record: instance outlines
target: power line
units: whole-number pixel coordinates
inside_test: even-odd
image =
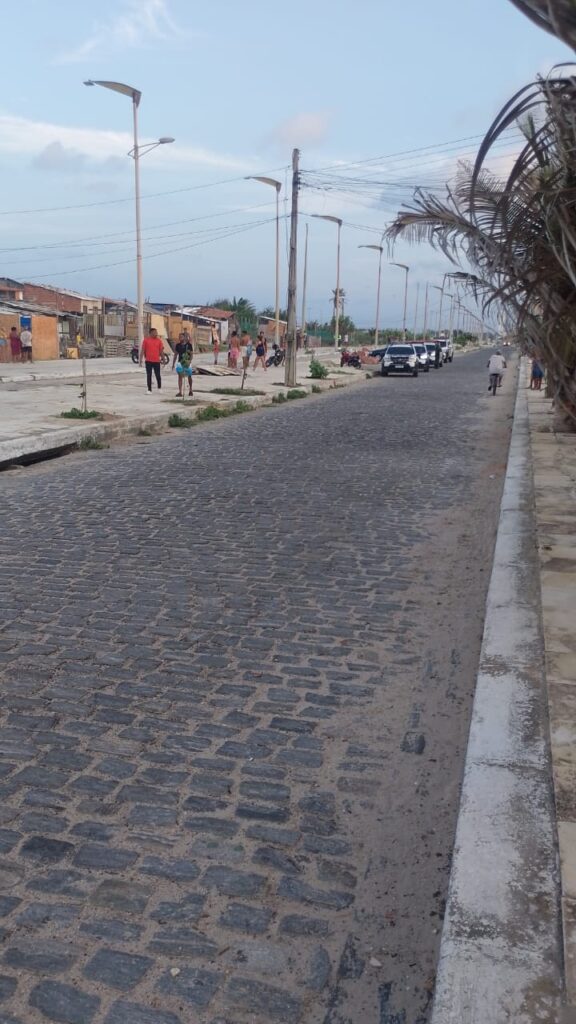
[[[56,212],[114,205],[129,202],[134,202],[134,195],[111,200],[105,200],[81,204],[73,204],[61,206],[0,211],[0,216],[36,214],[41,213]],[[177,189],[142,195],[140,199],[147,199],[179,194],[218,186],[245,180],[246,175],[231,178]],[[272,169],[269,173],[273,173],[283,170],[285,165],[281,167]]]
[[[170,255],[204,245],[230,237],[234,235],[249,231],[266,224],[275,223],[275,218],[270,218],[256,223],[252,223],[242,228],[237,228],[224,234],[217,235],[210,239],[205,239],[201,241],[192,243],[188,245],[146,254],[144,258],[146,260],[152,259],[164,255]],[[52,277],[65,276],[78,273],[88,272],[94,270],[106,269],[118,266],[132,264],[136,262],[135,258],[124,260],[93,266],[76,268],[72,270],[54,272],[49,275]],[[44,275],[39,275],[29,278],[30,281],[44,279]]]

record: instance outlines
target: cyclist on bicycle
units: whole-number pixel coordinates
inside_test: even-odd
[[[488,366],[490,376],[495,374],[499,377],[498,386],[501,386],[506,365],[506,362],[499,349],[490,358]],[[490,391],[490,385],[488,389]]]

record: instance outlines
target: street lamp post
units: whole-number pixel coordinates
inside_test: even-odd
[[[142,94],[139,90],[125,84],[112,81],[96,80],[88,80],[83,83],[87,86],[99,86],[127,96],[132,100],[133,116],[133,134],[134,144],[128,155],[133,158],[135,171],[135,207],[136,241],[137,287],[137,338],[139,351],[143,343],[144,301],[142,263],[141,214],[140,177],[140,157],[161,145],[173,143],[174,139],[170,137],[160,137],[156,142],[140,145],[138,139],[138,109]]]
[[[339,344],[340,301],[340,263],[342,219],[329,215],[320,215],[312,214],[313,217],[337,224],[337,271],[336,282],[335,305],[335,333],[334,340],[336,349]]]
[[[404,301],[403,324],[403,340],[406,340],[407,305],[408,289],[408,284],[409,266],[401,263],[392,262],[391,265],[401,268],[405,271],[405,282]]]
[[[383,247],[375,244],[368,244],[364,245],[360,245],[359,248],[364,248],[378,251],[379,254],[378,267],[377,298],[376,305],[375,333],[374,346],[378,347],[379,331],[380,296],[381,290],[381,271]]]
[[[273,178],[262,176],[248,176],[246,180],[254,180],[275,188],[276,192],[276,255],[275,259],[276,265],[275,290],[275,343],[278,348],[280,347],[280,322],[279,315],[280,293],[280,218],[279,213],[280,193],[282,186],[281,182]]]

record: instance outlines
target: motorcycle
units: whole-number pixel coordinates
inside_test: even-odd
[[[132,362],[137,365],[140,359],[139,347],[135,342],[130,353]],[[164,351],[161,356],[161,366],[167,366],[170,362],[170,355]]]
[[[361,368],[361,363],[359,355],[355,353],[348,352],[348,350],[344,349],[341,354],[341,358],[340,367],[347,366],[359,369]]]
[[[284,363],[285,359],[285,350],[279,347],[273,346],[273,351],[267,359],[265,364],[267,368],[272,366],[279,367]]]

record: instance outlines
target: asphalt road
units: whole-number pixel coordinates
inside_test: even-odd
[[[383,379],[169,436],[76,455],[0,476],[0,695],[0,1021],[4,1024],[271,1024],[423,1024],[428,1020],[509,430],[515,370],[496,399],[487,395],[486,355],[479,352],[420,378]]]

